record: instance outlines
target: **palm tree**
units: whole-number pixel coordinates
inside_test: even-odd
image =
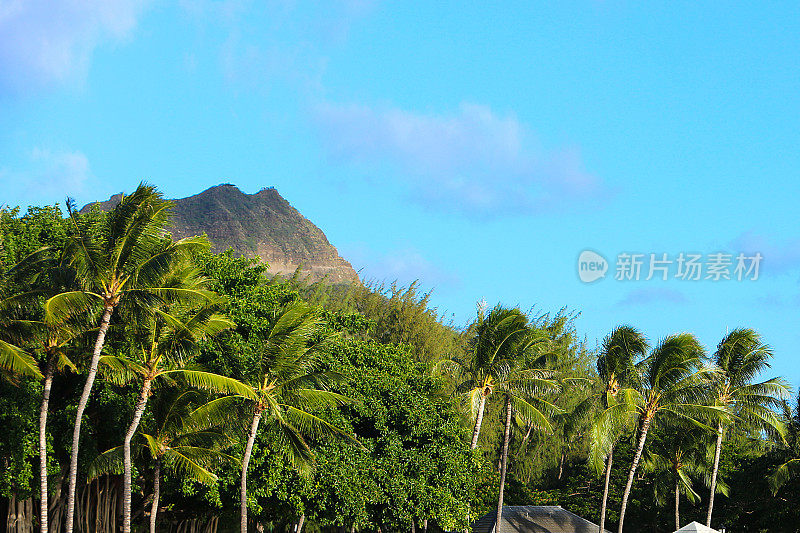
[[[68,370],[77,371],[76,367],[69,357],[72,343],[76,338],[86,333],[85,325],[80,323],[69,323],[53,324],[45,320],[40,321],[30,320],[18,320],[10,325],[17,335],[22,335],[37,348],[36,351],[40,353],[44,369],[44,377],[39,419],[39,449],[40,471],[40,532],[46,533],[49,527],[48,504],[47,435],[46,431],[51,388],[56,371],[61,372]]]
[[[123,533],[129,533],[131,528],[131,478],[132,474],[131,441],[139,426],[155,381],[180,375],[193,385],[218,392],[247,393],[247,387],[233,378],[184,368],[198,341],[215,335],[234,324],[214,311],[213,302],[183,315],[156,309],[147,322],[134,325],[137,346],[132,351],[139,356],[135,360],[111,356],[102,356],[101,361],[123,374],[134,373],[143,380],[131,423],[126,432],[123,445],[124,476],[123,481]],[[181,285],[201,286],[202,280],[192,280]]]
[[[247,533],[247,471],[253,447],[262,419],[266,430],[275,444],[282,450],[295,468],[304,469],[310,465],[314,455],[303,437],[329,435],[347,437],[344,433],[310,412],[316,408],[345,404],[348,399],[327,389],[341,378],[333,373],[321,371],[320,355],[330,339],[324,332],[324,322],[316,310],[301,302],[296,302],[277,310],[264,331],[256,370],[250,383],[250,394],[246,397],[249,411],[250,425],[242,461],[242,473],[240,491],[241,521],[240,528],[242,533]],[[232,396],[223,401],[228,403]]]
[[[668,336],[654,348],[647,359],[640,364],[642,377],[640,390],[628,389],[624,402],[634,402],[638,413],[638,421],[636,447],[623,495],[618,528],[618,533],[622,533],[626,508],[634,478],[649,430],[659,423],[676,420],[689,421],[703,428],[701,420],[725,415],[725,410],[719,407],[706,404],[709,377],[713,370],[703,366],[704,350],[693,335],[684,333]],[[601,429],[613,426],[613,416],[616,406],[612,406],[604,412],[598,424]]]
[[[476,449],[487,401],[498,388],[503,388],[502,380],[507,376],[510,369],[509,362],[513,357],[519,355],[520,339],[529,338],[529,318],[517,308],[508,308],[497,304],[486,317],[481,309],[474,327],[467,359],[455,358],[443,362],[446,366],[454,367],[454,372],[460,381],[457,390],[465,394],[468,399],[471,413],[474,423],[470,448]],[[530,339],[539,343],[542,339]]]
[[[552,433],[551,417],[562,410],[546,399],[546,396],[560,389],[560,385],[554,378],[554,373],[547,368],[551,361],[551,354],[542,349],[549,345],[547,338],[538,328],[527,326],[523,335],[514,334],[515,341],[507,346],[507,353],[513,358],[493,367],[493,390],[502,398],[504,406],[504,435],[501,459],[500,481],[496,523],[496,531],[499,533],[501,522],[511,429],[512,415],[516,414],[517,420],[547,433]]]
[[[605,520],[614,447],[622,432],[629,424],[632,413],[636,413],[634,404],[624,401],[632,397],[632,388],[638,386],[640,379],[636,363],[644,357],[648,347],[647,341],[641,332],[630,326],[624,325],[616,328],[605,338],[597,359],[597,368],[598,392],[585,400],[586,404],[598,406],[605,416],[596,420],[591,429],[590,462],[598,472],[604,468],[604,486],[599,524],[599,532],[604,531]],[[602,418],[604,424],[598,424]]]
[[[154,402],[154,419],[151,427],[139,432],[143,439],[141,449],[149,455],[153,466],[153,497],[149,519],[150,533],[155,533],[160,496],[160,483],[162,468],[183,478],[207,484],[215,483],[218,477],[209,469],[223,461],[237,461],[221,451],[232,444],[223,427],[230,413],[221,410],[222,404],[214,401],[202,404],[200,392],[194,390],[177,387],[168,389],[157,395]],[[105,474],[121,472],[125,470],[123,447],[115,447],[97,457],[90,467],[90,480]]]
[[[40,499],[39,530],[43,533],[49,531],[48,500],[47,440],[46,430],[51,388],[56,371],[77,370],[69,355],[71,343],[88,331],[88,325],[92,319],[92,313],[64,318],[42,317],[42,296],[56,293],[67,288],[74,288],[74,275],[69,269],[61,268],[55,263],[51,248],[42,248],[23,259],[8,272],[15,284],[24,287],[24,291],[0,300],[0,309],[3,313],[0,322],[4,336],[16,344],[0,341],[6,346],[18,351],[17,346],[29,346],[31,351],[38,354],[43,370],[43,385],[39,419]]]
[[[666,503],[668,494],[674,494],[675,529],[680,529],[680,500],[682,493],[694,504],[701,498],[693,488],[693,479],[701,479],[710,485],[711,475],[708,459],[711,446],[708,440],[708,432],[690,424],[669,428],[661,438],[655,440],[653,448],[645,452],[642,463],[644,471],[655,474],[654,483],[656,503],[661,504]],[[724,494],[728,493],[728,486],[721,482],[717,486],[717,490]]]
[[[82,290],[65,292],[49,299],[45,305],[46,315],[54,317],[61,317],[86,310],[86,296],[102,303],[103,311],[92,353],[86,380],[78,403],[72,441],[67,504],[66,533],[73,533],[74,510],[81,422],[96,376],[101,353],[112,315],[123,301],[131,314],[168,299],[205,299],[205,292],[164,287],[162,282],[176,260],[187,256],[194,251],[209,248],[206,238],[193,237],[173,242],[164,238],[164,229],[168,221],[171,204],[153,187],[142,183],[131,196],[124,197],[118,206],[104,216],[86,218],[78,215],[71,200],[67,202],[72,231],[64,250],[64,264],[74,269]]]
[[[781,405],[781,400],[789,397],[789,386],[782,378],[773,378],[756,383],[753,382],[756,377],[770,366],[769,361],[772,357],[772,349],[762,342],[758,333],[748,327],[733,330],[725,336],[719,344],[713,358],[720,371],[715,377],[712,388],[715,404],[729,410],[733,416],[728,423],[721,419],[717,422],[716,432],[717,436],[711,480],[711,489],[706,521],[706,526],[710,527],[714,503],[715,489],[721,451],[726,427],[738,426],[742,429],[757,433],[764,431],[776,433],[783,438],[786,433],[786,428],[773,410]]]

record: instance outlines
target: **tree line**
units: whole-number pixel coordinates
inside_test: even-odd
[[[80,214],[68,200],[66,217],[57,206],[0,211],[0,397],[2,475],[0,485],[8,531],[387,531],[462,531],[490,509],[499,517],[504,504],[559,504],[604,527],[673,531],[692,517],[711,525],[761,527],[792,516],[789,503],[798,501],[798,413],[789,406],[789,385],[781,378],[762,378],[774,354],[758,333],[745,327],[729,331],[709,354],[691,333],[673,334],[652,344],[635,326],[619,326],[592,350],[574,328],[575,313],[563,310],[553,314],[480,304],[475,321],[460,329],[437,314],[417,288],[369,283],[344,287],[268,276],[268,265],[227,252],[214,255],[203,235],[174,241],[167,235],[171,204],[152,186],[143,184],[111,211]],[[663,516],[670,506],[675,520]]]

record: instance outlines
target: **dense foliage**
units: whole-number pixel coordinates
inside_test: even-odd
[[[301,355],[294,360],[304,388],[282,390],[266,424],[255,433],[247,469],[248,528],[255,531],[464,531],[476,517],[496,510],[504,449],[508,449],[504,499],[506,505],[558,505],[598,523],[603,497],[605,461],[613,449],[605,525],[609,529],[619,521],[626,480],[632,480],[625,518],[626,530],[674,531],[678,488],[681,524],[706,521],[716,442],[720,451],[713,525],[733,531],[789,531],[799,520],[800,404],[788,405],[784,383],[758,381],[771,353],[752,330],[736,330],[751,343],[758,358],[735,385],[745,400],[734,401],[714,361],[690,335],[671,337],[633,354],[624,380],[607,366],[611,343],[592,351],[575,328],[575,314],[564,309],[550,314],[481,306],[475,322],[459,329],[439,315],[416,286],[332,285],[269,277],[268,265],[229,253],[213,254],[199,247],[169,267],[162,280],[175,290],[191,284],[204,299],[178,300],[165,290],[146,298],[147,306],[112,314],[97,379],[83,417],[78,465],[75,531],[115,531],[123,524],[123,467],[118,450],[131,430],[131,518],[134,531],[145,531],[152,515],[159,531],[238,531],[240,487],[253,407],[266,398],[287,374],[263,365],[286,359],[264,357],[269,350],[292,350]],[[87,303],[82,313],[72,313],[68,336],[63,315],[54,323],[43,305],[70,282],[53,276],[75,265],[65,258],[79,223],[95,223],[110,215],[97,211],[69,218],[55,207],[0,210],[0,336],[4,346],[0,363],[0,507],[10,532],[39,528],[39,421],[48,363],[55,361],[45,436],[50,530],[63,531],[74,420],[102,310]],[[276,326],[289,310],[303,308],[315,325],[289,346],[276,336]],[[490,389],[477,434],[474,411],[466,370],[479,362]],[[62,333],[57,360],[24,325],[37,323]],[[518,339],[511,347],[491,338],[503,328],[489,319],[507,315]],[[189,324],[203,313],[226,324],[196,335]],[[10,363],[17,357],[33,357],[35,371],[26,373]],[[732,340],[726,337],[715,352],[716,362],[725,363]],[[163,357],[156,366],[141,352],[144,341]],[[664,374],[678,384],[655,397],[653,389],[668,386]],[[296,407],[309,417],[289,416]],[[150,378],[152,391],[141,387]]]

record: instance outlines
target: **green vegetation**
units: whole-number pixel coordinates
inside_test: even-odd
[[[332,285],[269,277],[268,265],[227,252],[212,254],[204,237],[173,241],[165,232],[171,207],[154,188],[144,185],[108,212],[63,213],[56,207],[0,211],[0,506],[9,531],[310,531],[464,531],[474,519],[505,504],[560,505],[592,521],[635,530],[673,531],[676,524],[705,519],[729,530],[778,531],[798,521],[800,405],[788,405],[789,389],[781,378],[761,379],[773,355],[768,345],[751,329],[733,329],[710,356],[691,334],[671,335],[650,347],[643,333],[630,326],[617,327],[594,352],[575,329],[574,313],[538,314],[504,306],[480,307],[474,322],[460,329],[445,321],[416,286]]]

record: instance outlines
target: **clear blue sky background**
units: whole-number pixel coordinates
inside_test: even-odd
[[[326,233],[333,244],[367,277],[420,281],[434,291],[433,302],[461,325],[471,318],[478,299],[554,311],[564,306],[581,313],[577,325],[592,346],[620,322],[637,325],[653,340],[675,331],[695,332],[711,351],[728,327],[749,326],[759,330],[776,351],[774,369],[799,386],[800,234],[797,203],[800,196],[800,3],[750,3],[540,2],[467,3],[463,2],[301,2],[88,0],[84,2],[0,1],[0,203],[51,204],[71,194],[80,204],[134,188],[142,178],[158,185],[168,197],[185,197],[222,182],[232,182],[249,194],[271,185]],[[762,252],[764,259],[758,281],[617,281],[612,278],[617,253],[727,252]],[[583,284],[575,271],[578,254],[589,247],[612,261],[607,279]]]

